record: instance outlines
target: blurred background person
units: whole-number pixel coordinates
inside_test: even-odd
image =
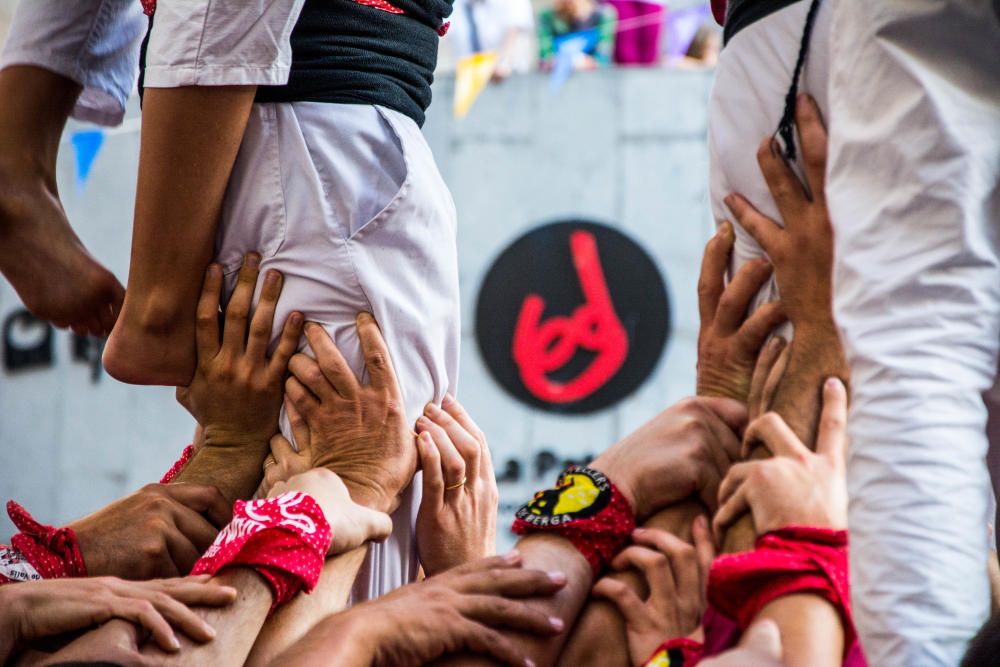
[[[493,75],[493,81],[501,81],[516,73],[524,73],[530,70],[532,62],[530,54],[531,39],[534,28],[534,13],[530,0],[455,0],[450,29],[442,44],[453,60],[457,61],[478,53],[496,53],[497,59]]]
[[[574,63],[576,69],[593,69],[611,64],[614,52],[617,22],[617,13],[612,5],[599,5],[593,0],[555,0],[553,6],[540,12],[538,30],[540,62],[543,69],[551,68],[561,48],[572,40],[581,40],[582,47]]]
[[[661,39],[663,33],[665,10],[665,0],[606,0],[607,4],[614,8],[617,14],[618,22],[614,53],[614,61],[617,65],[632,66],[650,66],[660,63]]]

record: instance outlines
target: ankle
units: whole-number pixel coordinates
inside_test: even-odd
[[[185,328],[180,323],[193,322],[194,314],[185,312],[175,296],[161,289],[153,289],[147,296],[140,295],[132,298],[140,300],[137,306],[134,300],[130,304],[128,297],[135,293],[135,288],[130,285],[120,318],[122,326],[143,337],[166,338]]]

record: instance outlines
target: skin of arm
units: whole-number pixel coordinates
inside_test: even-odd
[[[194,370],[195,355],[193,329],[178,324],[192,322],[199,291],[199,280],[211,260],[214,238],[227,184],[240,146],[256,92],[256,86],[152,88],[145,91],[136,202],[128,288],[121,315],[110,338],[104,359],[108,372],[124,382],[187,385]],[[134,347],[148,340],[168,341],[156,366],[135,371],[136,358],[145,361],[149,351]]]

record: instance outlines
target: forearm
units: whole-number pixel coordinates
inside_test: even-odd
[[[784,663],[789,667],[837,667],[842,664],[844,651],[844,630],[840,616],[832,604],[817,595],[805,593],[785,596],[771,602],[762,609],[754,620],[771,619],[779,626],[782,642]]]
[[[848,387],[850,373],[840,338],[832,321],[828,324],[812,327],[797,327],[790,345],[790,355],[787,369],[779,385],[769,409],[779,413],[805,445],[814,449],[817,428],[822,406],[822,389],[824,381],[830,377],[840,377]]]
[[[237,601],[224,608],[200,608],[195,611],[216,630],[216,638],[205,644],[195,643],[182,635],[178,636],[183,649],[178,653],[168,654],[154,644],[148,644],[141,650],[144,655],[155,657],[159,665],[211,665],[215,667],[239,666],[244,664],[264,623],[273,600],[272,590],[265,580],[251,568],[240,567],[228,569],[213,578],[213,582],[233,587],[238,591]]]
[[[319,621],[345,608],[353,585],[367,552],[367,547],[362,547],[327,560],[316,589],[310,595],[300,595],[294,600],[277,611],[266,623],[247,661],[248,666],[265,666],[274,663],[276,658],[308,634]]]
[[[229,447],[205,446],[199,449],[171,482],[197,484],[214,485],[231,502],[241,499],[249,499],[254,493],[262,477],[262,466],[268,450],[265,446],[255,445],[242,445]]]

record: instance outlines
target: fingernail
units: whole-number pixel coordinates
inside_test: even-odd
[[[554,583],[559,584],[564,584],[567,580],[565,573],[558,571],[551,571],[547,573],[548,578]]]
[[[221,272],[221,266],[218,264],[212,263],[214,264],[210,264],[207,270],[208,275],[213,278],[218,277]]]
[[[261,260],[261,256],[256,253],[249,253],[245,259],[245,266],[254,269],[258,268]]]
[[[833,390],[837,388],[837,386],[840,382],[839,378],[833,377],[829,377],[825,382],[825,388],[828,390]]]
[[[206,635],[211,639],[215,639],[217,635],[216,629],[210,625],[204,622],[203,627]]]
[[[424,416],[422,415],[418,417],[417,422],[418,427],[428,427],[431,422]]]
[[[560,631],[564,628],[564,623],[562,619],[552,616],[554,617],[549,617],[549,623],[551,627],[555,630]]]
[[[443,406],[451,406],[455,402],[455,398],[454,398],[449,391],[444,397],[442,403]]]
[[[170,646],[173,651],[180,651],[181,647],[180,643],[175,635],[170,635],[169,642]]]
[[[695,523],[699,530],[703,530],[707,529],[707,520],[704,515],[700,515],[695,518],[694,524]]]
[[[290,320],[292,325],[296,327],[301,326],[303,318],[302,314],[297,312],[293,312],[290,316]]]
[[[374,316],[370,313],[366,311],[362,311],[364,312],[359,313],[356,319],[359,322],[365,319],[374,319]]]
[[[265,277],[265,284],[268,286],[272,286],[276,285],[280,278],[279,272],[271,270],[272,271],[268,271]]]
[[[535,662],[531,659],[526,657],[525,662],[525,667],[536,667],[536,666]]]
[[[516,563],[520,561],[520,554],[518,550],[514,549],[503,555],[503,560],[509,563]]]
[[[735,198],[733,194],[729,194],[724,197],[724,202],[726,205],[731,207],[735,200]]]
[[[440,408],[436,404],[432,403],[428,403],[425,407],[425,413],[429,416],[434,416],[440,413]]]
[[[646,529],[642,528],[635,528],[632,533],[634,536],[638,536],[640,537],[646,534]]]
[[[776,138],[772,138],[770,142],[770,149],[772,154],[776,157],[780,157],[782,153],[782,150]]]

